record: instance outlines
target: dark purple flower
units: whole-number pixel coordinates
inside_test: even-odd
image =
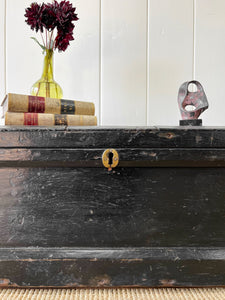
[[[42,15],[41,21],[44,27],[49,31],[53,31],[54,29],[57,25],[57,16],[55,11],[54,8],[53,4],[49,3],[47,4],[45,4]]]
[[[73,40],[74,40],[73,35],[71,33],[63,34],[62,34],[59,32],[56,38],[55,43],[55,48],[58,48],[59,51],[65,51],[69,45],[70,44],[69,42]]]
[[[55,0],[51,3],[39,5],[36,3],[32,3],[31,6],[26,9],[25,17],[27,18],[26,21],[31,27],[32,30],[41,31],[42,33],[44,28],[51,33],[54,29],[57,29],[56,37],[54,42],[50,40],[46,43],[45,47],[53,47],[58,48],[59,51],[65,51],[68,46],[70,41],[74,39],[73,36],[73,32],[74,26],[73,22],[78,20],[77,14],[75,12],[76,8],[72,6],[70,2],[65,0],[58,2]],[[50,38],[52,38],[52,33]]]
[[[41,19],[42,21],[42,15],[44,7],[44,4],[40,5],[36,3],[32,3],[30,7],[28,7],[25,11],[25,17],[28,18],[24,21],[26,21],[28,25],[30,25],[32,30],[36,29],[36,33],[39,29],[42,33],[43,31],[43,25]]]
[[[76,8],[72,6],[72,4],[68,1],[66,1],[64,0],[59,3],[55,0],[53,3],[53,7],[54,5],[56,12],[57,10],[57,16],[58,24],[60,25],[64,25],[62,24],[70,22],[74,21],[77,21],[78,19],[77,14],[75,14],[75,12]]]

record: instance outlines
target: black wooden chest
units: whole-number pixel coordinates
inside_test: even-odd
[[[54,127],[50,128],[17,128],[1,127],[0,133],[0,286],[16,286],[25,287],[34,286],[81,287],[144,286],[218,286],[225,285],[225,128],[176,127],[172,128],[105,128],[101,127],[83,128]],[[102,165],[102,154],[107,149],[115,149],[118,154],[119,164],[111,170]]]

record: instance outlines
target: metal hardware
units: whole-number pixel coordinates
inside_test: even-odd
[[[110,171],[118,165],[119,161],[119,157],[118,152],[114,149],[107,149],[103,152],[102,157],[102,162],[105,167]]]

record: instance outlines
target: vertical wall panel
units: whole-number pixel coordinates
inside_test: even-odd
[[[148,117],[148,125],[178,125],[180,116],[177,104],[177,95],[179,87],[183,82],[192,79],[193,67],[193,0],[150,0],[149,11],[149,94]]]
[[[0,0],[0,102],[1,102],[4,96],[5,90],[5,0]]]
[[[25,9],[32,1],[26,0],[15,1],[11,0],[7,0],[7,9],[6,13],[7,27],[7,41],[6,45],[7,55],[6,65],[7,69],[7,75],[6,79],[7,87],[7,92],[23,93],[28,94],[31,86],[35,80],[39,79],[42,65],[42,51],[40,47],[32,40],[29,38],[32,36],[39,38],[39,35],[36,35],[34,31],[31,31],[25,21],[24,15]]]
[[[102,47],[101,76],[102,80],[101,85],[102,121],[102,125],[146,125],[146,75],[147,61],[146,57],[147,35],[147,0],[113,0],[102,0],[102,38],[101,43]]]
[[[197,0],[196,3],[196,78],[202,83],[209,101],[209,108],[202,116],[204,125],[220,126],[224,126],[225,122],[225,44],[225,0]]]
[[[1,103],[5,95],[5,0],[0,0],[0,103]],[[0,125],[4,125],[4,121],[1,117],[2,111],[1,105],[0,107]]]
[[[55,79],[62,87],[64,94],[64,98],[82,100],[93,101],[96,106],[96,113],[98,116],[99,98],[99,27],[100,11],[99,0],[72,0],[71,2],[76,6],[78,15],[80,19],[78,22],[75,22],[75,41],[73,41],[66,51],[61,53],[55,52],[54,64],[55,72]],[[31,1],[27,0],[22,0],[18,1],[12,0],[7,0],[7,91],[18,93],[29,93],[32,85],[41,75],[43,64],[43,57],[41,48],[30,38],[31,36],[40,37],[35,32],[31,30],[25,22],[24,13],[26,7],[30,5]]]
[[[62,85],[64,92],[64,98],[91,101],[95,103],[96,113],[99,122],[99,112],[100,66],[99,50],[100,30],[100,0],[73,0],[74,5],[78,14],[79,20],[75,24],[74,34],[75,39],[64,53],[57,54],[57,58],[55,60],[55,67],[58,81]]]

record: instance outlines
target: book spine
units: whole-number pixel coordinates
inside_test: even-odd
[[[90,102],[80,101],[76,101],[60,99],[51,98],[35,96],[15,94],[9,93],[8,96],[8,112],[21,112],[40,113],[55,114],[88,115],[95,115],[95,108],[94,103]]]
[[[71,115],[53,114],[31,113],[20,113],[6,112],[5,119],[5,125],[15,125],[22,126],[20,125],[42,126],[55,126],[59,125],[70,126],[96,126],[97,124],[97,120],[96,116],[80,115]]]

